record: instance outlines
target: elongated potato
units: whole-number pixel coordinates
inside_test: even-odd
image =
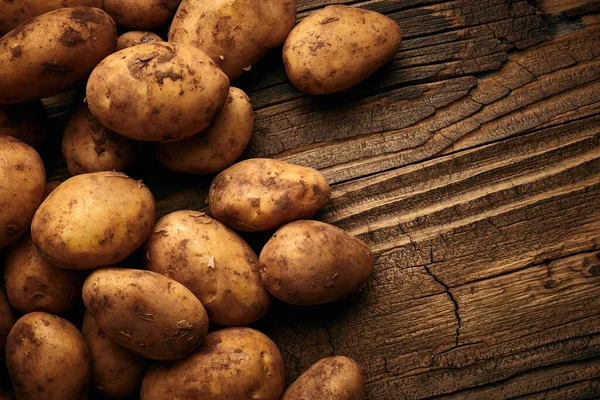
[[[218,0],[207,2],[201,2],[194,0],[182,0],[169,31],[169,42],[187,43],[204,50],[223,70],[232,81],[263,57],[268,51],[281,45],[295,24],[296,14],[295,0]]]
[[[370,75],[390,60],[398,51],[401,40],[401,33],[397,24],[389,18],[376,12],[342,5],[327,6],[307,17],[294,28],[287,38],[283,50],[283,60],[289,80],[300,90],[310,94],[326,94],[340,91],[355,85]]]
[[[156,28],[169,23],[173,17],[181,0],[104,0],[104,9],[111,15],[118,25],[135,29],[147,29]]]
[[[31,226],[31,233],[33,241],[43,253],[44,257],[52,263],[63,268],[76,269],[90,269],[114,264],[126,258],[141,245],[151,233],[155,218],[155,203],[151,192],[139,181],[133,180],[124,174],[116,172],[100,172],[78,175],[67,180],[52,192],[40,206],[33,219]]]
[[[148,43],[163,42],[162,38],[158,35],[152,32],[144,31],[132,31],[125,33],[118,37],[116,51],[122,50],[122,49]]]
[[[117,36],[114,21],[101,9],[89,7],[76,7],[56,10],[36,17],[14,29],[0,39],[0,104],[20,103],[58,94],[67,89],[84,82],[95,66],[115,49]]]
[[[209,204],[212,215],[221,222],[235,229],[243,231],[261,231],[275,228],[287,222],[311,217],[326,204],[330,195],[330,189],[322,174],[311,168],[293,165],[282,161],[256,158],[243,161],[228,168],[219,174],[212,182],[209,193]]]
[[[208,335],[198,351],[185,359],[172,363],[155,363],[146,374],[142,383],[141,400],[186,400],[190,399],[217,400],[225,399],[233,400],[259,399],[264,400],[278,400],[283,392],[284,382],[284,364],[279,350],[274,342],[262,333],[250,328],[228,328],[213,332]]]
[[[14,314],[12,309],[9,303],[5,293],[4,289],[0,284],[0,353],[3,353],[6,341],[6,338],[15,322]]]
[[[27,103],[8,105],[0,105],[0,135],[6,135],[14,137],[22,141],[26,144],[38,150],[46,138],[47,134],[47,116],[43,104],[39,101]]]
[[[120,345],[145,357],[156,360],[174,360],[190,354],[205,337],[208,330],[208,318],[205,310],[200,301],[187,288],[175,281],[155,272],[140,270],[112,268],[105,268],[94,271],[86,280],[82,292],[85,305],[107,336]]]
[[[262,250],[259,259],[262,279],[265,286],[272,295],[285,302],[298,305],[313,305],[336,301],[358,290],[372,274],[374,262],[370,249],[365,243],[336,227],[319,221],[303,220],[290,223],[278,229]]]
[[[7,339],[6,350],[6,361],[17,399],[22,400],[60,400],[64,399],[81,400],[87,399],[90,375],[90,358],[86,344],[80,332],[69,322],[56,316],[41,312],[34,312],[21,317],[14,325]]]
[[[204,52],[189,45],[166,43],[150,43],[124,49],[104,59],[93,71],[87,85],[87,100],[90,110],[103,125],[116,132],[133,139],[144,141],[174,141],[193,135],[208,126],[225,101],[229,90],[229,83],[226,76]]]

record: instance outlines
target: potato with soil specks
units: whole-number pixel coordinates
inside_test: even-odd
[[[283,60],[288,77],[298,89],[307,93],[319,95],[337,92],[351,87],[363,80],[393,58],[400,46],[401,38],[400,28],[393,20],[377,12],[341,5],[332,5],[324,8],[307,17],[295,27],[287,38],[283,50]]]
[[[164,142],[179,140],[195,134],[210,125],[214,117],[224,104],[229,90],[229,82],[226,76],[206,54],[198,49],[188,45],[167,43],[150,43],[124,49],[104,59],[93,71],[88,81],[86,92],[89,109],[100,122],[109,129],[135,140]]]
[[[314,305],[337,301],[358,290],[365,283],[372,273],[374,262],[370,249],[365,243],[342,230],[334,226],[319,221],[303,220],[290,223],[278,229],[262,250],[259,259],[262,279],[265,286],[272,295],[285,302],[297,305]]]
[[[131,31],[126,33],[125,33],[118,37],[116,51],[119,51],[123,49],[143,44],[159,42],[163,42],[162,38],[158,35],[152,32],[144,31]]]
[[[221,222],[237,230],[253,232],[276,228],[283,224],[294,220],[308,218],[314,215],[326,204],[330,196],[330,188],[325,179],[318,171],[311,168],[299,166],[276,160],[256,158],[237,163],[220,173],[212,182],[209,193],[209,205],[212,215]]]
[[[56,10],[36,17],[11,31],[0,39],[0,104],[14,104],[55,95],[84,82],[97,64],[114,50],[117,38],[116,26],[113,20],[102,10],[90,7],[76,7]]]
[[[155,204],[153,196],[146,186],[122,173],[116,172],[99,172],[74,176],[64,182],[49,195],[36,212],[31,225],[31,233],[33,241],[40,249],[46,259],[59,267],[73,269],[90,269],[114,264],[126,258],[146,240],[152,231],[155,218]]]
[[[39,101],[34,102],[9,105],[0,105],[0,135],[6,135],[14,137],[22,141],[32,147],[38,150],[47,137],[47,116],[43,104]]]
[[[18,320],[13,327],[7,339],[6,348],[6,361],[17,399],[22,400],[62,400],[66,399],[79,400],[87,399],[90,375],[90,358],[86,344],[80,332],[69,322],[56,316],[41,312],[28,313]]]
[[[15,322],[14,314],[4,291],[4,289],[0,284],[0,353],[3,353],[6,341],[6,338]]]
[[[104,0],[104,8],[111,16],[119,26],[136,29],[147,29],[156,28],[171,22],[181,0]]]
[[[259,399],[264,400],[279,400],[284,388],[284,364],[279,350],[274,342],[259,331],[249,328],[228,328],[213,332],[208,335],[198,351],[185,359],[172,363],[155,363],[146,374],[142,383],[141,400],[187,400],[191,399],[218,400],[224,399],[233,400]]]

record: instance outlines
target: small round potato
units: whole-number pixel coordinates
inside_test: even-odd
[[[139,148],[139,143],[111,131],[104,127],[91,113],[87,107],[83,106],[76,110],[71,116],[65,129],[62,141],[62,151],[69,171],[71,175],[93,172],[106,171],[122,171],[129,167],[134,160]]]
[[[325,179],[318,171],[311,168],[293,165],[279,160],[255,158],[237,163],[220,173],[212,182],[209,193],[209,204],[212,215],[221,222],[235,229],[243,231],[261,231],[276,228],[283,224],[294,220],[308,218],[314,215],[326,204],[330,196],[330,188]]]
[[[313,365],[298,378],[285,392],[280,400],[297,400],[318,399],[341,400],[364,400],[366,391],[365,386],[365,380],[361,368],[354,360],[341,356],[335,356],[322,359]]]
[[[152,271],[115,268],[103,268],[91,273],[84,284],[82,292],[85,305],[107,336],[120,345],[145,357],[156,360],[173,360],[181,358],[193,352],[198,344],[204,339],[208,331],[208,318],[204,307],[194,294],[178,282]]]
[[[165,275],[181,283],[193,292],[205,306],[212,324],[227,326],[247,325],[259,319],[266,314],[271,304],[271,297],[262,284],[258,268],[258,258],[250,246],[234,232],[216,220],[202,213],[193,211],[176,211],[164,217],[157,222],[153,233],[146,245],[147,252],[146,267],[151,270]]]
[[[49,195],[36,212],[31,225],[31,233],[33,241],[40,249],[46,259],[59,267],[73,269],[89,269],[111,265],[123,260],[144,243],[152,231],[155,218],[155,205],[153,196],[146,186],[122,173],[116,172],[99,172],[74,176],[64,182]]]
[[[265,286],[272,295],[285,302],[297,305],[314,305],[336,301],[356,291],[365,283],[372,273],[374,262],[370,249],[365,243],[336,227],[319,221],[303,220],[290,223],[280,228],[267,243],[262,250],[259,259],[262,279]]]
[[[370,75],[394,57],[399,48],[401,40],[401,32],[396,22],[377,12],[341,5],[332,5],[324,8],[307,17],[294,28],[287,38],[283,50],[283,60],[287,74],[292,83],[300,90],[310,94],[326,94],[340,91],[352,87]]]
[[[225,104],[209,127],[193,136],[183,140],[170,143],[157,145],[157,159],[159,163],[174,171],[186,173],[208,174],[221,171],[233,163],[242,154],[249,142],[252,134],[254,118],[251,101],[241,89],[231,87]]]
[[[119,51],[123,49],[143,44],[159,42],[163,42],[162,38],[158,35],[152,32],[144,31],[132,31],[125,33],[118,37],[117,42],[116,51]]]
[[[120,399],[139,391],[146,365],[146,359],[117,344],[109,338],[90,313],[86,311],[83,321],[82,332],[90,352],[92,371],[92,388],[100,394],[102,398]]]
[[[279,350],[274,342],[262,333],[250,328],[228,328],[213,332],[208,335],[198,351],[185,359],[172,363],[155,363],[146,374],[142,383],[141,400],[186,400],[190,399],[217,400],[225,399],[232,400],[258,399],[265,400],[279,400],[284,388],[284,364]]]
[[[3,288],[0,284],[0,353],[3,353],[6,341],[6,338],[15,322],[14,315]]]
[[[22,141],[37,150],[38,150],[46,138],[47,134],[47,116],[43,104],[39,101],[27,103],[10,105],[0,105],[0,135],[6,135],[14,137]]]
[[[63,399],[82,400],[87,399],[90,375],[90,358],[87,346],[80,332],[69,322],[56,316],[41,312],[28,313],[19,319],[11,330],[6,342],[6,361],[17,399],[22,400],[54,400]]]
[[[27,230],[35,213],[43,198],[46,179],[46,175],[43,163],[38,154],[33,148],[10,136],[0,136],[0,248],[10,245],[17,241]]]
[[[119,26],[136,29],[147,29],[156,28],[171,22],[181,0],[104,0],[104,8],[111,16]]]

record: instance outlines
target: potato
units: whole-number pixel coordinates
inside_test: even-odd
[[[200,212],[182,210],[169,214],[158,221],[152,234],[146,245],[147,254],[146,265],[148,269],[165,275],[181,283],[193,292],[205,307],[212,324],[227,326],[245,325],[254,322],[266,314],[271,304],[271,297],[263,287],[258,268],[258,258],[250,246],[234,232],[216,220]]]
[[[237,400],[255,399],[268,400],[278,400],[283,392],[284,382],[284,364],[279,350],[274,342],[262,333],[253,329],[237,327],[219,330],[209,334],[198,351],[185,359],[172,363],[155,363],[146,374],[142,383],[141,400],[186,400],[191,399],[214,400],[220,399]]]
[[[144,141],[173,141],[190,136],[207,127],[225,102],[229,89],[229,83],[227,77],[204,52],[191,46],[167,43],[150,43],[124,49],[104,59],[93,71],[87,85],[87,100],[90,110],[103,125],[116,132],[133,139]]]
[[[84,82],[95,66],[114,50],[117,38],[116,27],[113,20],[102,10],[89,7],[74,7],[52,11],[34,18],[14,29],[0,39],[0,104],[20,103],[58,94],[67,89]]]
[[[163,41],[161,37],[155,33],[144,31],[132,31],[125,33],[118,37],[116,51],[122,50],[122,49],[148,43],[161,42]]]
[[[283,50],[283,60],[287,74],[291,82],[300,90],[310,94],[327,94],[337,92],[352,87],[370,75],[394,57],[400,47],[401,35],[399,27],[393,20],[379,13],[348,6],[334,5],[324,8],[307,17],[294,28],[287,38]]]
[[[63,269],[56,267],[43,258],[41,252],[33,243],[29,234],[27,234],[9,248],[5,263],[4,276],[7,296],[12,306],[21,313],[27,313],[35,311],[44,311],[54,314],[64,313],[73,307],[81,297],[81,290],[83,283],[83,276],[76,271]]]
[[[17,399],[22,400],[61,400],[65,399],[80,400],[87,399],[90,375],[90,358],[86,344],[80,332],[69,322],[59,317],[42,312],[36,312],[27,314],[19,319],[11,330],[6,342],[6,361]]]
[[[33,148],[10,136],[0,136],[0,248],[13,244],[26,232],[33,216],[43,199],[46,175],[43,163],[38,154]]]
[[[133,180],[124,174],[116,172],[100,172],[78,175],[67,180],[52,192],[40,206],[33,219],[31,227],[32,241],[42,250],[45,259],[58,266],[71,269],[90,269],[114,264],[124,259],[143,244],[152,231],[155,218],[155,204],[151,192],[139,181]]]
[[[0,285],[0,353],[3,354],[6,341],[6,338],[15,322],[14,314],[6,296],[3,285]]]
[[[195,0],[183,0],[170,27],[168,41],[193,45],[205,51],[223,70],[232,81],[263,57],[268,51],[281,45],[295,24],[296,16],[295,0],[218,0],[207,2],[202,2]]]
[[[0,105],[0,135],[6,135],[14,137],[22,141],[35,149],[39,149],[46,138],[47,134],[47,116],[43,104],[39,101],[34,102],[10,105]]]
[[[92,387],[104,398],[116,399],[123,398],[139,390],[146,366],[146,359],[117,344],[109,338],[90,313],[86,311],[83,321],[82,332],[90,352],[92,371]]]
[[[62,151],[70,174],[75,175],[84,173],[115,170],[122,171],[128,168],[134,160],[139,148],[139,143],[111,131],[103,126],[91,113],[87,107],[83,106],[74,111],[67,124],[62,140]]]
[[[311,217],[326,204],[330,196],[330,188],[323,176],[317,171],[311,168],[293,165],[279,160],[255,158],[237,163],[220,173],[212,182],[209,192],[209,206],[212,215],[221,222],[237,230],[251,232],[272,229],[290,221]]]
[[[202,304],[187,288],[175,281],[155,272],[140,270],[113,268],[104,268],[91,273],[84,284],[82,292],[85,305],[107,336],[120,345],[150,359],[161,360],[174,360],[190,354],[205,337],[208,330],[208,317]]]
[[[207,174],[221,171],[230,165],[242,154],[249,142],[252,133],[254,119],[252,105],[247,95],[240,89],[231,87],[225,104],[209,127],[200,133],[180,141],[157,145],[157,161],[166,167],[177,172]]]
[[[329,400],[365,400],[365,380],[361,368],[354,360],[341,356],[323,358],[313,365],[298,378],[285,392],[280,400],[330,399]]]
[[[319,221],[303,220],[290,223],[280,228],[267,243],[262,250],[259,259],[262,279],[265,286],[272,295],[285,302],[297,305],[314,305],[336,301],[358,290],[366,281],[372,273],[374,262],[370,249],[365,243],[336,227]]]
[[[181,0],[104,0],[104,9],[111,15],[118,25],[125,27],[137,29],[147,29],[156,28],[171,22]]]

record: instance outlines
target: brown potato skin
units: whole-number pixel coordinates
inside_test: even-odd
[[[335,226],[317,221],[303,220],[290,223],[280,228],[267,243],[262,250],[259,259],[263,283],[269,292],[275,297],[287,303],[298,305],[315,305],[336,301],[356,291],[365,283],[372,273],[374,262],[370,249],[365,243]]]
[[[223,70],[232,81],[264,56],[268,51],[281,45],[296,23],[296,5],[294,0],[274,0],[270,1],[252,0],[218,0],[207,2],[201,2],[194,0],[183,0],[170,27],[168,38],[169,42],[187,43],[204,50]]]
[[[67,399],[80,400],[87,399],[90,375],[90,358],[86,344],[80,332],[68,321],[56,316],[42,312],[34,312],[21,317],[14,325],[7,339],[6,350],[6,362],[17,400],[58,400]]]
[[[39,101],[34,102],[9,105],[0,105],[0,135],[6,135],[14,137],[18,139],[37,150],[38,150],[47,137],[47,116],[43,104]]]
[[[15,138],[8,136],[0,136],[0,189],[0,237],[0,248],[8,246],[17,241],[28,229],[32,218],[43,198],[46,179],[45,168],[38,154],[34,149]]]
[[[274,342],[259,331],[249,328],[238,327],[219,330],[209,334],[197,352],[182,360],[172,363],[155,363],[146,374],[142,383],[141,400],[187,400],[191,399],[214,400],[245,400],[254,398],[264,400],[278,400],[283,392],[284,384],[284,364],[279,350]]]
[[[140,147],[140,143],[117,134],[104,127],[91,113],[87,107],[83,106],[74,111],[67,124],[62,140],[62,152],[69,171],[72,176],[85,173],[104,171],[123,171],[131,165]]]
[[[377,12],[341,5],[332,5],[324,8],[307,17],[295,27],[287,38],[283,50],[283,60],[289,80],[300,90],[310,94],[319,95],[333,93],[352,87],[370,75],[394,57],[400,47],[401,31],[397,24],[389,18]]]
[[[138,29],[146,29],[157,28],[170,22],[174,15],[181,0],[104,0],[104,7],[118,25],[129,28]]]
[[[119,51],[123,49],[143,44],[159,42],[163,42],[162,38],[158,35],[152,32],[144,31],[131,31],[126,33],[125,33],[118,37],[117,42],[116,50],[114,51]]]
[[[216,114],[224,104],[229,90],[229,82],[226,76],[204,52],[191,46],[163,42],[144,44],[124,49],[111,55],[98,64],[89,78],[86,91],[88,105],[91,112],[107,128],[132,139],[143,141],[156,141],[163,142],[179,140],[192,135],[209,126]]]
[[[157,161],[164,166],[176,172],[199,174],[208,174],[222,171],[240,157],[247,146],[252,134],[254,119],[252,105],[247,95],[241,90],[231,86],[226,102],[215,118],[212,124],[204,130],[184,140],[157,145]]]
[[[33,241],[40,249],[47,260],[60,267],[71,269],[90,269],[114,264],[124,259],[136,250],[151,234],[155,218],[155,204],[153,196],[146,186],[122,173],[116,172],[98,172],[74,176],[64,182],[47,197],[36,212],[31,225],[31,233]]]
[[[160,274],[151,271],[115,268],[103,268],[91,273],[84,284],[82,292],[85,305],[107,336],[120,345],[147,358],[158,360],[173,360],[181,358],[193,352],[208,332],[208,318],[205,310],[200,301],[189,290],[179,283]]]
[[[4,287],[0,286],[0,352],[4,352],[5,342],[6,344],[6,339],[11,329],[15,322],[14,314],[6,296]]]
[[[116,25],[109,15],[97,8],[87,7],[75,7],[58,9],[31,19],[8,33],[0,39],[0,104],[14,104],[55,95],[84,82],[95,66],[114,50],[117,38]]]
[[[117,344],[109,338],[88,310],[84,315],[82,332],[90,353],[92,370],[92,388],[104,398],[117,399],[123,398],[139,390],[146,367],[147,362],[144,358]]]
[[[279,160],[256,158],[237,163],[223,171],[213,180],[209,192],[209,206],[212,215],[221,222],[236,230],[252,232],[276,228],[287,222],[312,217],[326,204],[330,196],[330,188],[325,179],[318,171],[311,168],[293,165]]]
[[[354,360],[341,356],[323,358],[313,365],[298,378],[285,392],[280,400],[298,400],[319,399],[342,400],[364,400],[366,395],[365,381],[364,376],[360,367]]]
[[[193,292],[206,308],[211,324],[226,326],[237,326],[250,324],[264,316],[271,306],[272,298],[263,286],[258,268],[258,257],[247,243],[234,232],[216,220],[200,212],[181,210],[167,215],[157,222],[153,233],[146,244],[147,255],[145,264],[148,269],[162,274],[181,283]]]

